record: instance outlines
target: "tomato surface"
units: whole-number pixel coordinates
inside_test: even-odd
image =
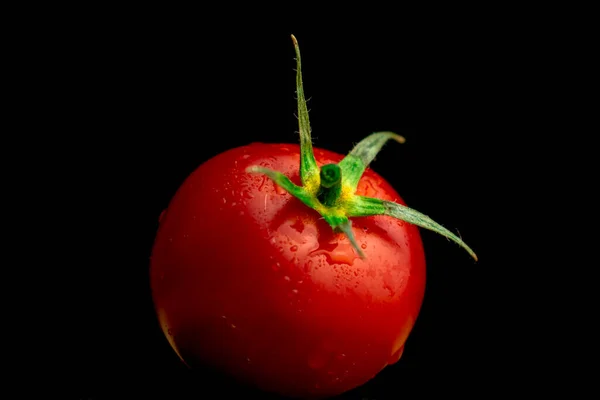
[[[264,144],[256,143],[226,151],[205,162],[190,175],[180,187],[162,216],[152,252],[150,273],[152,294],[159,322],[172,347],[188,366],[209,365],[261,389],[293,397],[325,397],[342,393],[367,382],[387,365],[397,362],[420,310],[425,290],[425,258],[418,226],[386,216],[352,218],[354,235],[366,258],[360,259],[345,234],[334,232],[318,213],[280,188],[265,176],[245,173],[247,166],[258,165],[282,172],[299,185],[300,146],[293,144]],[[396,191],[373,170],[367,169],[359,181],[357,194],[405,204]],[[339,162],[344,156],[326,150],[313,149],[318,165]]]

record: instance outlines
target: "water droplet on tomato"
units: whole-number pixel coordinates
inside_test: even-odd
[[[274,271],[278,271],[280,268],[280,263],[278,262],[272,265],[272,270]]]
[[[232,329],[236,329],[236,325],[234,324],[232,324],[230,325]]]
[[[284,276],[284,280],[289,282],[291,279],[289,276]]]
[[[167,331],[168,335],[170,336],[174,335],[172,334],[172,330],[170,327]]]
[[[264,176],[261,176],[261,180],[259,186],[258,185],[258,190],[261,191],[265,184],[267,180],[266,176],[262,175]]]
[[[244,159],[248,159],[250,156],[247,154],[246,154],[241,157]]]
[[[222,198],[223,203],[226,204],[227,201],[226,198]]]
[[[395,292],[394,283],[391,275],[388,271],[388,273],[384,274],[383,278],[384,288],[385,289],[389,291],[391,297],[395,296]]]
[[[362,249],[366,249],[367,248],[367,244],[365,243],[364,242],[361,246]]]
[[[246,361],[248,364],[251,364],[251,359],[248,357],[247,356]]]
[[[294,293],[294,295],[298,294],[299,291],[297,289],[293,289],[291,291],[293,295]]]
[[[224,315],[221,316],[222,319],[226,319],[227,317]]]
[[[296,252],[298,250],[298,246],[297,245],[293,245],[290,247],[290,251],[292,252]]]
[[[305,272],[307,272],[307,273],[311,271],[313,263],[313,260],[309,260],[305,263],[304,268]]]
[[[303,221],[299,218],[293,223],[295,224],[289,225],[294,229],[299,233],[302,234],[304,231],[305,227]]]
[[[232,202],[231,205],[233,207],[237,205],[237,203],[236,202]]]
[[[342,241],[344,242],[324,243],[320,243],[318,248],[310,253],[310,255],[316,255],[323,254],[328,260],[329,264],[343,263],[344,264],[352,265],[355,259],[359,258],[349,241]]]

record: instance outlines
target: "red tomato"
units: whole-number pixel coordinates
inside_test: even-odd
[[[373,171],[366,168],[387,140],[404,142],[404,138],[391,132],[375,132],[364,139],[346,156],[312,148],[308,115],[302,86],[300,55],[297,40],[292,36],[296,52],[298,113],[301,144],[254,144],[226,151],[201,165],[181,186],[162,217],[151,258],[151,286],[158,319],[172,347],[188,366],[211,365],[260,389],[294,397],[324,397],[339,394],[365,383],[387,365],[398,361],[422,304],[425,284],[425,259],[418,226],[433,230],[459,243],[476,259],[475,253],[457,236],[425,215],[408,208],[390,185]]]
[[[366,258],[360,259],[344,233],[335,233],[317,212],[283,190],[265,176],[245,173],[247,166],[256,165],[280,171],[300,186],[299,168],[300,146],[290,144],[261,144],[257,143],[227,151],[209,160],[192,173],[178,190],[161,220],[151,258],[151,287],[156,310],[160,324],[172,347],[188,366],[210,365],[264,390],[295,397],[328,396],[339,394],[367,382],[387,365],[397,362],[421,307],[425,285],[425,261],[421,238],[417,226],[386,216],[370,216],[353,219],[353,233]],[[405,204],[394,189],[374,171],[367,168],[359,182],[356,194]],[[319,166],[340,161],[344,156],[315,148],[315,157]]]

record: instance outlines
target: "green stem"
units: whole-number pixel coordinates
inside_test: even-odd
[[[320,202],[324,205],[330,207],[334,206],[337,202],[342,192],[342,172],[340,167],[336,164],[327,164],[322,167],[320,173],[320,187],[317,196]]]

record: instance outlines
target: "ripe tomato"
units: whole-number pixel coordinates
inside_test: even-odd
[[[387,365],[397,361],[420,309],[425,287],[425,260],[418,228],[414,225],[385,216],[362,217],[353,227],[356,240],[365,254],[365,260],[357,256],[344,233],[335,233],[321,217],[264,176],[249,175],[243,172],[250,165],[260,165],[281,171],[299,183],[299,145],[253,144],[222,153],[199,167],[181,186],[161,221],[151,261],[152,290],[160,323],[172,346],[188,365],[203,363],[215,365],[262,388],[289,395],[306,396],[310,394],[333,395],[363,384]],[[400,197],[376,172],[367,169],[358,186],[358,193],[403,203]],[[318,164],[338,163],[343,156],[324,150],[316,150]]]
[[[326,150],[312,148],[310,130],[302,86],[299,50],[295,41],[297,61],[297,86],[301,144],[253,144],[232,149],[210,159],[194,171],[178,190],[161,219],[152,253],[150,274],[153,299],[159,322],[173,349],[188,366],[210,365],[264,390],[295,397],[324,397],[339,394],[363,384],[388,365],[398,361],[422,304],[425,284],[425,257],[417,225],[436,231],[457,242],[475,256],[460,239],[422,214],[408,208],[398,194],[381,176],[366,167],[388,139],[403,140],[400,136],[387,132],[372,134],[356,146],[346,157]]]

